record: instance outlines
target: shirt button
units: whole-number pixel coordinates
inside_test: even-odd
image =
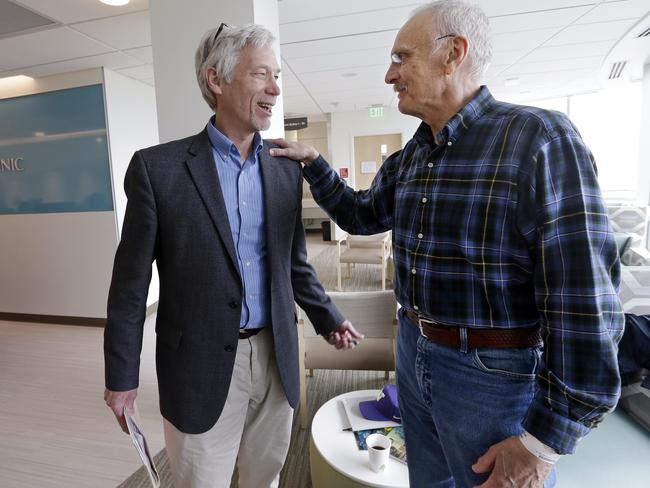
[[[250,262],[246,262],[246,266],[250,266]]]
[[[244,206],[247,205],[246,201],[243,201],[242,203]]]
[[[414,310],[419,310],[419,307],[417,305],[413,305]]]
[[[425,203],[429,200],[425,197],[424,197],[421,199],[422,203]]]
[[[417,269],[413,268],[412,267],[411,272],[414,276],[416,274],[416,270]]]
[[[234,346],[230,345],[226,345],[224,348],[225,351],[228,352],[233,352],[234,350]]]
[[[434,167],[433,166],[433,163],[429,162],[427,166],[430,168]]]
[[[420,233],[416,236],[420,239],[424,238],[423,237],[423,234],[421,233]]]
[[[448,146],[452,146],[453,145],[452,141],[448,141],[447,144]]]

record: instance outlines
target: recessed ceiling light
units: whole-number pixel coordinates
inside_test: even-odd
[[[0,80],[4,82],[23,81],[29,81],[33,80],[33,78],[28,76],[22,75],[13,75],[15,76],[1,77],[0,76]]]
[[[12,76],[0,78],[0,90],[10,89],[14,89],[31,85],[34,81],[33,77],[29,77],[24,75],[15,75],[17,76]]]
[[[112,6],[122,6],[128,4],[130,0],[99,0],[103,3]]]
[[[357,76],[357,73],[353,72],[346,72],[348,73],[343,73],[341,76],[345,78],[349,78]]]

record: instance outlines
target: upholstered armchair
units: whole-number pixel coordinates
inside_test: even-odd
[[[386,290],[386,284],[389,267],[391,248],[391,232],[389,231],[380,234],[370,235],[352,235],[348,234],[337,241],[338,260],[337,275],[337,290],[342,290],[342,265],[347,263],[348,273],[348,278],[351,278],[351,266],[356,263],[365,264],[377,264],[381,266],[381,282],[382,290]]]
[[[307,411],[307,394],[306,373],[308,369],[312,377],[314,369],[369,370],[385,371],[385,378],[388,379],[389,371],[395,370],[395,355],[397,324],[396,316],[397,303],[393,291],[369,291],[364,292],[328,292],[329,296],[345,318],[351,321],[359,332],[366,336],[354,350],[337,350],[325,341],[322,336],[318,336],[304,311],[298,309],[298,324],[300,366],[300,419],[302,428],[306,428],[308,422]]]

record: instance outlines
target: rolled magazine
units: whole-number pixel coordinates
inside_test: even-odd
[[[147,442],[145,437],[135,420],[133,413],[129,412],[125,405],[123,412],[124,416],[131,439],[147,472],[153,487],[158,488],[160,487],[160,478],[149,450]]]

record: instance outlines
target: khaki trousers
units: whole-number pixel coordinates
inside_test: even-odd
[[[229,488],[236,461],[237,463],[240,488],[277,488],[279,483],[279,476],[289,448],[293,411],[288,402],[280,381],[273,346],[272,331],[267,327],[255,336],[239,340],[232,378],[224,408],[216,424],[207,432],[200,434],[184,434],[164,418],[164,429],[166,448],[174,481],[175,488]]]

